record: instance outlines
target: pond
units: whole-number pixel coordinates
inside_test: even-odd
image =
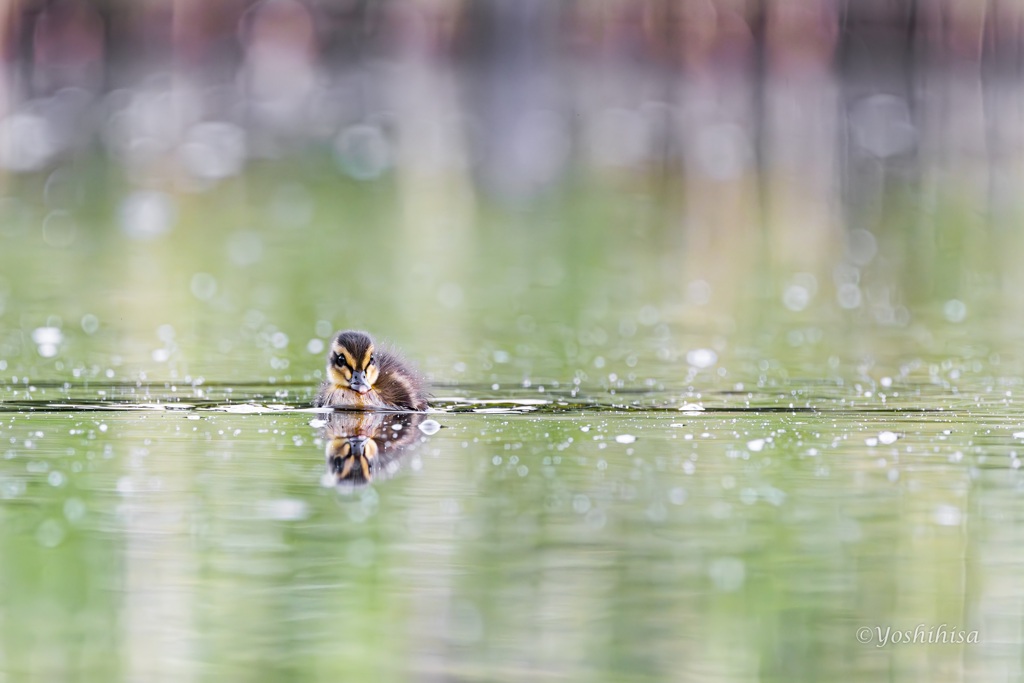
[[[475,196],[459,178],[344,179],[314,154],[251,169],[204,192],[163,192],[126,185],[98,159],[45,176],[7,179],[0,243],[0,680],[236,680],[779,680],[1015,680],[1020,677],[1021,563],[1015,548],[1024,533],[1021,314],[1012,254],[1020,254],[1020,231],[978,228],[973,188],[937,181],[931,209],[920,209],[910,188],[890,190],[870,229],[828,213],[828,197],[794,179],[772,177],[773,219],[761,222],[752,180],[692,182],[666,190],[664,177],[580,176],[525,204]],[[401,349],[432,381],[431,413],[330,430],[337,419],[310,409],[332,334],[343,328],[367,329]],[[328,459],[355,448],[379,456],[365,485],[361,462]],[[400,443],[368,446],[367,436],[391,430]]]

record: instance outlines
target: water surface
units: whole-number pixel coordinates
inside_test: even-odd
[[[523,680],[980,680],[1020,678],[1020,453],[1024,439],[1018,303],[998,254],[1017,237],[946,226],[943,235],[984,242],[988,261],[975,250],[922,262],[900,229],[822,231],[829,237],[797,251],[769,250],[743,226],[704,242],[654,184],[581,182],[531,207],[452,204],[430,214],[417,211],[410,188],[339,180],[312,159],[290,173],[253,171],[202,194],[160,195],[174,207],[170,234],[140,237],[123,231],[118,181],[89,173],[78,181],[98,190],[55,241],[52,210],[27,181],[8,198],[0,252],[0,679],[166,680]],[[397,346],[433,380],[432,429],[404,426],[413,436],[366,485],[333,485],[327,417],[310,409],[331,335],[345,327],[366,328]],[[896,210],[886,225],[909,225],[918,217]]]

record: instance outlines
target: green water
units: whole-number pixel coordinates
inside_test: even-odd
[[[39,179],[9,183],[0,244],[0,681],[45,680],[774,680],[1020,680],[1023,606],[1017,546],[1024,533],[1019,452],[1024,451],[1021,341],[1012,231],[978,231],[953,191],[942,221],[927,224],[899,201],[880,221],[867,248],[841,226],[727,220],[701,232],[692,194],[664,192],[660,182],[579,180],[526,208],[487,202],[455,180],[353,184],[310,162],[288,172],[260,170],[204,193],[167,194],[166,234],[145,237],[121,231],[123,187],[114,173],[62,176],[74,191],[55,195]],[[402,349],[433,381],[435,433],[420,432],[370,486],[330,487],[320,416],[306,410],[319,381],[330,334],[347,326],[368,329]]]

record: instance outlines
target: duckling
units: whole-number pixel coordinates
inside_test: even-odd
[[[314,402],[315,407],[336,407],[369,410],[423,410],[428,407],[423,382],[416,372],[403,360],[390,350],[376,350],[373,339],[365,332],[349,330],[339,333],[333,341],[327,360],[327,378],[323,383]]]
[[[326,442],[327,484],[332,485],[348,484],[359,485],[370,483],[382,471],[386,478],[395,472],[401,453],[420,441],[423,435],[417,428],[425,416],[413,413],[331,413],[322,433]]]

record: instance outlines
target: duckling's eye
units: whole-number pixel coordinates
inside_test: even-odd
[[[370,359],[369,360],[369,365],[374,365],[376,361],[375,359],[375,355],[371,355]]]
[[[347,367],[347,362],[343,356],[339,355],[335,355],[333,360],[334,364],[340,367]]]

